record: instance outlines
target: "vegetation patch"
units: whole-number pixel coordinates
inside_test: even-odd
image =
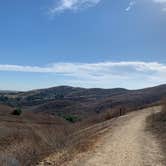
[[[12,113],[12,115],[15,115],[20,116],[22,114],[22,110],[20,108],[16,108]]]
[[[72,123],[74,123],[80,120],[80,118],[74,115],[67,115],[63,116],[64,119]]]

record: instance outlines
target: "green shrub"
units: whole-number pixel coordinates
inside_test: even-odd
[[[21,115],[22,111],[20,108],[15,109],[12,113],[14,115],[19,115],[17,116]]]
[[[72,123],[74,123],[79,120],[77,116],[71,115],[68,115],[64,116],[64,119]]]

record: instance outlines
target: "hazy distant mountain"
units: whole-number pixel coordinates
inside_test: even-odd
[[[35,90],[27,91],[29,92],[11,93],[6,92],[1,93],[0,98],[1,103],[3,103],[14,106],[20,106],[26,110],[37,112],[45,112],[49,114],[53,114],[61,116],[61,115],[72,114],[82,117],[100,113],[109,109],[113,109],[122,107],[128,110],[139,108],[148,105],[159,102],[162,98],[166,97],[166,85],[163,85],[155,87],[138,90],[129,90],[120,88],[110,89],[106,89],[94,88],[90,89],[73,87],[67,86],[62,86],[44,89]]]

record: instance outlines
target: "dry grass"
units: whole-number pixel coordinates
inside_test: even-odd
[[[35,162],[44,156],[52,152],[62,148],[65,146],[64,144],[67,136],[71,134],[73,129],[72,129],[71,125],[62,120],[58,118],[47,115],[42,114],[24,113],[20,116],[15,116],[11,114],[13,109],[0,105],[0,161],[0,165],[10,166],[15,164],[18,165],[25,165],[23,166],[29,165]]]
[[[147,118],[147,130],[153,133],[154,135],[160,143],[161,146],[160,146],[163,151],[166,157],[166,100],[163,100],[162,103],[162,108],[161,112],[156,113],[151,115],[151,116]]]
[[[111,119],[125,114],[125,111],[120,109],[108,110],[103,113],[97,114],[93,117],[91,116],[83,121],[76,123],[68,123],[65,121],[56,117],[45,114],[41,114],[27,113],[23,112],[22,116],[15,116],[11,114],[12,109],[6,108],[9,110],[4,112],[0,110],[0,165],[4,165],[8,166],[13,165],[22,165],[27,166],[32,165],[43,158],[50,155],[53,152],[57,154],[56,165],[60,165],[66,161],[70,159],[75,155],[81,152],[84,152],[92,148],[99,136],[103,132],[110,126],[109,121]]]
[[[47,158],[43,162],[40,166],[47,165],[52,165],[56,166],[63,165],[73,158],[74,156],[92,149],[101,135],[108,130],[111,126],[111,122],[110,120],[119,116],[121,116],[125,114],[125,111],[121,109],[115,110],[116,109],[112,110],[108,110],[104,113],[99,114],[95,116],[89,118],[79,123],[73,124],[72,127],[73,134],[66,137],[65,144],[64,146],[52,155]],[[51,158],[52,163],[49,163],[50,159],[48,158]]]
[[[66,163],[73,159],[74,156],[80,154],[78,153],[83,153],[93,149],[93,148],[96,144],[97,140],[106,132],[109,130],[111,122],[112,121],[108,120],[94,125],[90,125],[89,127],[84,128],[80,128],[80,129],[76,131],[66,139],[66,143],[65,146],[44,159],[40,164],[39,162],[39,166],[44,166],[48,165],[61,166],[59,165],[67,166]],[[80,127],[82,127],[81,125]]]
[[[17,128],[13,127],[10,127],[5,124],[0,126],[7,131],[4,135],[0,140],[0,156],[4,156],[3,157],[0,161],[0,165],[6,165],[3,163],[8,163],[13,162],[13,160],[18,162],[21,165],[29,165],[36,162],[38,160],[54,151],[58,151],[66,146],[66,141],[67,137],[72,133],[69,133],[70,130],[71,129],[63,126],[50,125],[52,126],[47,125],[25,124],[19,124],[19,128],[17,124],[14,124],[18,127]],[[13,164],[8,164],[9,166]]]

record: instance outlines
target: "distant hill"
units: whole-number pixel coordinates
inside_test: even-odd
[[[128,111],[139,108],[151,105],[151,104],[158,103],[162,98],[166,97],[166,85],[162,85],[154,87],[137,90],[129,90],[120,88],[110,89],[106,89],[94,88],[90,89],[75,87],[65,86],[61,86],[50,88],[45,89],[33,90],[25,92],[0,93],[0,103],[7,104],[13,106],[18,106],[28,111],[39,112],[44,112],[52,115],[65,116],[70,114],[78,116],[82,118],[88,116],[101,113],[108,110],[113,109],[118,109],[122,108]]]

